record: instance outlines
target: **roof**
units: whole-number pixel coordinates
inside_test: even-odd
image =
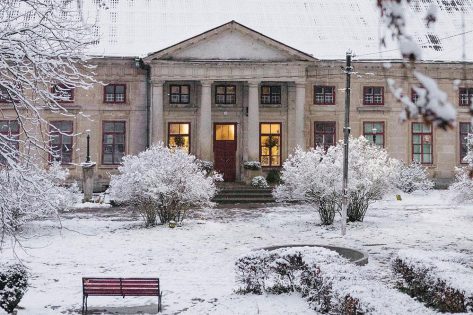
[[[383,29],[380,25],[379,11],[374,0],[174,0],[109,0],[108,9],[96,9],[95,0],[85,0],[84,8],[88,15],[98,14],[98,31],[100,38],[99,44],[90,50],[90,54],[112,56],[144,56],[174,45],[233,20],[286,45],[320,59],[332,60],[343,59],[347,50],[351,49],[359,59],[399,59],[396,43],[388,41],[387,47],[379,49],[379,35]],[[473,61],[473,0],[416,0],[410,2],[409,18],[410,32],[421,46],[423,51],[422,59],[440,61],[462,61],[463,41],[465,41],[466,61]],[[439,6],[438,19],[433,29],[425,29],[424,13],[432,2]],[[465,27],[461,27],[463,17]]]

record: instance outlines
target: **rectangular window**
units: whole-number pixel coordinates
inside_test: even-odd
[[[281,154],[280,150],[281,146],[281,123],[260,123],[260,161],[262,166],[267,167],[279,167],[281,164]]]
[[[336,122],[314,122],[314,131],[315,147],[323,147],[324,150],[327,150],[330,146],[334,146],[336,143]]]
[[[385,143],[385,133],[384,122],[364,122],[363,125],[363,136],[369,141],[378,145],[382,147],[384,147]]]
[[[424,164],[433,164],[433,141],[432,126],[422,123],[412,123],[412,157],[413,161]]]
[[[122,159],[125,154],[125,144],[126,128],[125,122],[121,121],[103,121],[103,130],[102,153],[102,164],[107,165],[116,165],[120,164]]]
[[[72,163],[72,156],[73,136],[72,138],[73,130],[73,121],[52,121],[50,124],[49,129],[50,145],[52,153],[50,157],[50,161],[59,161],[63,164],[68,164]]]
[[[104,102],[107,103],[125,103],[126,99],[126,85],[124,84],[108,84],[108,85],[104,87]]]
[[[334,105],[335,103],[335,87],[333,86],[315,86],[314,89],[314,104],[321,105]]]
[[[190,123],[169,123],[168,128],[168,146],[171,148],[180,148],[189,153],[190,151]]]
[[[366,105],[384,105],[384,87],[364,87],[363,90],[363,104]]]
[[[19,149],[19,133],[20,129],[19,124],[17,120],[0,120],[0,148],[1,152],[0,157],[0,165],[6,164],[6,160],[4,155],[8,154],[10,157],[13,150],[14,152],[14,157],[17,157]],[[3,143],[11,149],[2,148]]]
[[[57,84],[52,87],[52,92],[54,96],[54,99],[58,102],[73,102],[74,100],[74,88],[69,87],[63,84]]]
[[[188,104],[190,101],[190,85],[171,85],[170,88],[170,103],[173,104]]]
[[[459,126],[460,140],[460,163],[465,163],[463,160],[467,154],[468,152],[468,145],[466,137],[467,137],[469,133],[472,133],[471,126],[471,124],[467,122],[460,122]]]
[[[279,86],[262,86],[261,89],[261,104],[281,104],[281,87]]]
[[[12,93],[10,90],[3,86],[0,86],[0,103],[6,103],[17,102],[18,100],[18,98],[14,95],[12,95]]]
[[[218,104],[235,104],[236,102],[236,86],[234,85],[217,85],[216,88],[216,96],[215,103]]]
[[[459,91],[459,105],[462,106],[471,106],[472,102],[473,94],[473,88],[460,88]]]

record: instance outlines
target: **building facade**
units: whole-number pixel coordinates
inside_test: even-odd
[[[284,161],[296,147],[311,148],[317,146],[328,147],[343,138],[345,83],[344,60],[320,60],[233,21],[149,55],[141,60],[131,57],[109,57],[92,59],[90,63],[97,64],[97,80],[101,83],[88,90],[76,90],[72,92],[70,101],[64,104],[73,115],[65,117],[50,112],[44,113],[45,119],[64,132],[58,135],[51,131],[51,144],[73,177],[78,179],[81,175],[80,163],[85,161],[86,135],[91,134],[91,159],[97,163],[96,178],[96,190],[104,190],[124,155],[140,153],[150,145],[160,142],[172,147],[178,145],[203,160],[213,161],[216,169],[223,173],[226,181],[241,181],[244,176],[243,165],[244,161],[260,161],[264,172],[274,169],[280,169]],[[470,129],[469,109],[473,92],[473,68],[471,64],[448,62],[425,62],[417,65],[418,69],[437,80],[440,87],[448,93],[451,103],[457,105],[458,123],[454,129],[447,131],[436,130],[420,121],[399,122],[402,105],[395,100],[385,83],[387,78],[397,79],[413,100],[417,97],[412,89],[418,82],[406,75],[401,62],[392,61],[387,68],[384,61],[355,60],[351,88],[351,108],[350,113],[351,135],[355,137],[362,135],[387,149],[392,157],[408,162],[415,160],[428,167],[431,176],[440,184],[448,183],[454,177],[454,167],[460,166],[465,150],[464,138]],[[15,114],[5,102],[0,115],[0,131],[21,134],[14,125]],[[458,85],[454,85],[454,80],[463,78]]]

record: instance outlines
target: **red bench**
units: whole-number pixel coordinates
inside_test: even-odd
[[[161,294],[159,278],[93,278],[86,277],[82,278],[83,288],[83,297],[82,314],[87,314],[87,300],[89,296],[122,296],[123,298],[126,296],[158,296],[158,312],[161,312]]]

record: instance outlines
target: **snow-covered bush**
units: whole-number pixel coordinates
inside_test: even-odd
[[[136,207],[145,220],[147,226],[156,225],[157,217],[163,225],[171,220],[182,222],[188,209],[212,205],[211,200],[216,193],[215,181],[221,179],[221,175],[215,174],[207,175],[206,171],[202,170],[195,157],[182,150],[171,150],[161,143],[140,153],[136,156],[126,156],[123,160],[122,166],[118,167],[119,175],[112,175],[109,191],[111,198],[119,202],[125,202]]]
[[[259,188],[268,188],[269,186],[266,180],[263,176],[257,176],[253,178],[252,178],[251,182],[251,186]]]
[[[398,284],[401,289],[417,299],[442,312],[469,312],[473,311],[473,270],[468,266],[471,258],[465,254],[450,252],[429,252],[425,251],[408,249],[409,250],[401,250],[393,261],[393,270],[398,275],[401,280]]]
[[[369,272],[360,267],[351,264],[335,252],[324,248],[316,247],[295,247],[293,248],[283,248],[270,251],[262,250],[252,252],[239,258],[236,263],[237,293],[249,293],[260,294],[267,293],[278,294],[294,292],[299,293],[315,311],[322,313],[355,315],[360,314],[428,314],[432,313],[420,303],[415,301],[406,295],[393,289],[385,287],[375,280],[371,280]]]
[[[336,146],[330,147],[326,152],[321,148],[313,149],[306,151],[299,149],[287,159],[283,166],[282,175],[282,184],[277,187],[273,193],[277,201],[302,201],[316,205],[323,224],[331,224],[336,213],[341,207],[342,195],[343,151],[343,143],[339,142]],[[348,221],[362,221],[371,201],[379,199],[392,188],[392,178],[395,168],[396,160],[389,158],[386,150],[372,144],[363,137],[350,139],[348,192],[350,200],[348,210]]]
[[[400,162],[394,175],[395,185],[397,188],[406,193],[411,193],[420,190],[424,191],[432,189],[434,185],[433,181],[429,179],[427,170],[420,163],[412,162],[411,164],[407,165],[401,162]]]
[[[0,307],[8,313],[12,313],[21,300],[25,293],[27,289],[28,285],[28,273],[24,266],[20,264],[7,265],[5,264],[0,264]]]
[[[456,173],[454,183],[451,184],[449,188],[450,193],[453,200],[459,202],[473,202],[473,138],[473,134],[470,133],[466,138],[467,142],[467,154],[463,160],[463,162],[468,163],[468,166],[463,167],[455,169]]]
[[[0,218],[1,216],[0,236],[12,235],[26,222],[39,217],[49,215],[56,214],[60,211],[66,210],[74,204],[77,200],[77,187],[75,186],[71,189],[64,186],[68,171],[55,163],[46,169],[30,164],[20,164],[15,168],[0,167]]]
[[[281,177],[280,179],[281,174],[280,174],[279,170],[270,170],[267,175],[266,179],[268,183],[273,184],[279,184],[281,181]]]
[[[261,168],[261,163],[258,161],[245,161],[243,165],[244,169],[253,170],[260,170]]]
[[[214,164],[212,161],[208,161],[202,160],[197,159],[196,162],[199,166],[201,170],[205,171],[207,175],[210,175],[214,169]]]

